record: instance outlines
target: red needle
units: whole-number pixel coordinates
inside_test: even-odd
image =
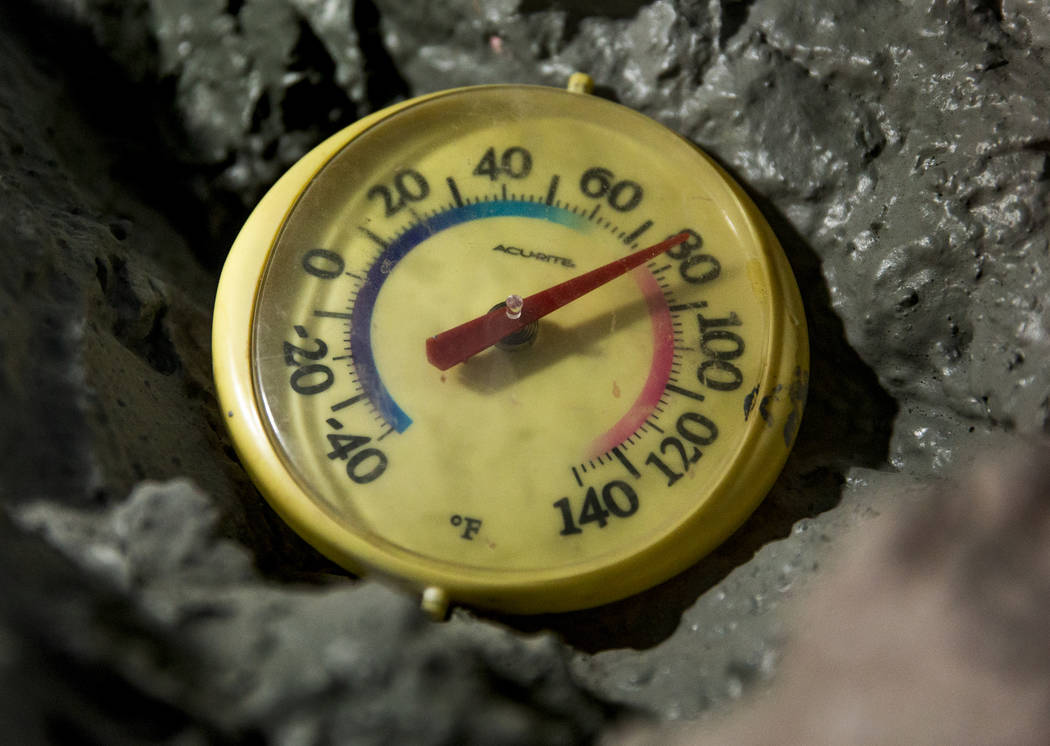
[[[509,318],[505,307],[500,306],[479,317],[436,335],[425,340],[428,361],[441,370],[446,370],[495,344],[505,337],[648,261],[672,247],[681,244],[689,238],[689,233],[683,232],[652,246],[642,249],[576,277],[525,298],[520,318]]]

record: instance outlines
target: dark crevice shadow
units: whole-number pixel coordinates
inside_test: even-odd
[[[301,17],[297,21],[296,42],[289,56],[286,75],[296,77],[297,81],[286,87],[279,101],[279,111],[274,123],[277,132],[307,132],[319,127],[324,131],[336,131],[356,121],[358,114],[355,104],[348,94],[336,81],[337,65],[324,43],[307,20]],[[274,138],[268,141],[263,153],[268,158],[275,158],[278,150],[278,139]]]
[[[149,40],[140,40],[135,56],[136,69],[126,67],[109,57],[88,29],[77,24],[73,17],[56,7],[39,6],[30,2],[19,9],[0,8],[0,22],[25,44],[40,68],[62,83],[71,108],[91,130],[89,135],[103,145],[109,177],[177,227],[199,262],[208,269],[216,269],[223,254],[213,251],[216,235],[229,236],[231,223],[242,220],[242,211],[231,197],[218,192],[203,200],[199,194],[200,170],[180,158],[188,138],[171,103],[175,98],[175,82],[156,76],[160,66],[157,49]],[[77,167],[75,158],[65,165]],[[80,174],[88,184],[90,175]],[[123,42],[134,47],[134,39]]]
[[[352,22],[358,36],[358,43],[363,61],[363,72],[365,79],[366,99],[374,109],[379,109],[406,98],[411,94],[409,83],[405,80],[382,39],[381,16],[373,0],[356,0],[352,6]]]
[[[579,26],[584,19],[598,17],[612,20],[633,18],[642,9],[648,6],[652,0],[606,0],[598,4],[592,0],[520,0],[519,13],[526,14],[548,12],[560,12],[565,14],[565,34],[569,37],[574,36],[579,30]]]
[[[719,46],[724,47],[733,38],[746,22],[749,16],[754,0],[721,0],[721,22],[719,32]]]
[[[553,631],[579,651],[591,653],[620,648],[646,649],[661,643],[677,629],[684,611],[694,605],[698,598],[752,558],[766,544],[789,536],[795,523],[831,509],[839,503],[849,467],[887,468],[887,456],[897,404],[882,388],[876,376],[847,342],[842,321],[832,307],[818,256],[781,213],[767,200],[751,195],[783,246],[799,285],[808,322],[811,362],[808,400],[796,443],[778,480],[758,509],[729,539],[689,569],[655,587],[624,600],[575,612],[529,616],[489,615],[494,620],[523,632]]]

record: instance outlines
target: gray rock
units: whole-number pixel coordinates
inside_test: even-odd
[[[155,736],[195,742],[214,734],[230,740],[258,733],[279,743],[453,743],[457,742],[572,743],[593,738],[613,710],[584,694],[571,680],[563,647],[549,635],[522,637],[461,615],[443,626],[430,623],[410,598],[376,583],[358,585],[346,580],[319,587],[272,584],[259,579],[244,548],[218,535],[216,510],[211,499],[188,482],[141,483],[124,502],[104,512],[58,507],[48,500],[27,504],[17,514],[18,523],[80,565],[96,583],[71,596],[67,590],[53,596],[29,578],[14,583],[15,599],[28,608],[7,608],[15,633],[25,638],[40,634],[25,623],[43,622],[56,638],[48,642],[61,654],[80,654],[79,664],[121,674],[121,684],[141,697],[149,695],[170,722]],[[103,722],[89,710],[112,692],[83,695],[84,704],[56,698],[46,704],[33,701],[21,726],[28,735],[50,737],[51,719],[63,720],[61,734],[111,743],[112,730],[134,736],[135,720]],[[41,579],[70,583],[72,567],[48,554]],[[60,674],[87,680],[86,676],[49,662],[35,677]],[[109,620],[96,618],[115,602],[120,614]],[[75,619],[66,619],[66,605],[74,606]]]

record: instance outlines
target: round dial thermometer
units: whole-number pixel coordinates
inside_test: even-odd
[[[722,541],[752,512],[779,473],[799,425],[808,377],[807,337],[798,290],[778,243],[754,206],[722,170],[687,141],[637,112],[587,94],[585,77],[567,90],[511,85],[458,89],[413,99],[371,115],[321,144],[293,167],[262,200],[234,244],[218,286],[213,343],[218,396],[236,447],[253,480],[281,516],[320,551],[353,571],[384,575],[423,594],[424,605],[439,615],[450,600],[512,612],[562,611],[596,605],[635,593],[683,570]]]

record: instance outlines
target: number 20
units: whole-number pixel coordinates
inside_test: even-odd
[[[369,199],[381,198],[384,205],[385,216],[390,217],[406,207],[409,202],[421,201],[429,195],[429,184],[423,175],[412,169],[404,169],[396,174],[393,180],[393,190],[384,184],[377,184],[370,187],[367,193]]]

